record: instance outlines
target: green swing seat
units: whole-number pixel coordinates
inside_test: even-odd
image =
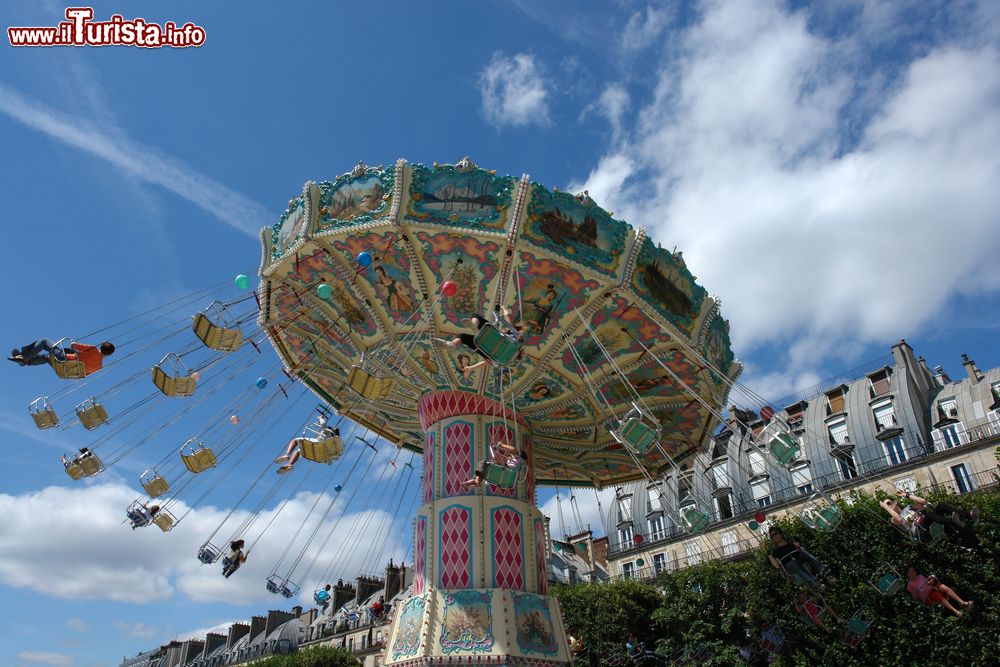
[[[88,430],[94,430],[103,424],[108,423],[109,419],[108,413],[102,404],[98,402],[96,398],[91,398],[79,404],[76,408],[76,413],[81,424]]]
[[[693,506],[684,508],[680,510],[680,517],[682,522],[689,532],[694,533],[699,532],[706,527],[709,521],[709,515]]]
[[[903,581],[901,576],[888,563],[884,563],[876,572],[874,577],[869,582],[884,598],[892,595],[899,591],[903,586]]]
[[[621,444],[639,455],[644,454],[657,445],[661,434],[661,426],[654,416],[633,401],[631,410],[620,420],[618,428],[610,431],[611,435]]]
[[[520,343],[504,334],[496,327],[490,324],[484,324],[475,335],[474,342],[477,349],[492,362],[500,366],[507,367],[511,366],[521,352],[522,347]]]
[[[523,463],[514,468],[491,463],[487,463],[483,471],[483,479],[491,485],[507,490],[514,488],[520,479],[524,467]]]
[[[807,527],[818,532],[831,532],[837,528],[843,519],[843,514],[830,498],[820,492],[813,494],[798,513],[799,518]]]
[[[842,642],[850,647],[857,647],[864,638],[873,621],[865,612],[863,608],[859,608],[846,622],[846,630]]]
[[[771,454],[781,465],[786,466],[795,460],[801,450],[799,443],[791,434],[785,433],[780,433],[770,440],[769,445],[769,450]]]
[[[29,412],[37,428],[42,430],[52,428],[57,426],[59,422],[58,417],[47,397],[43,396],[36,399],[29,404]]]

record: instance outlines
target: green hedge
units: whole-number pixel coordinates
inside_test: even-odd
[[[846,618],[864,605],[875,619],[860,647],[850,648],[840,642],[841,629],[830,635],[799,620],[792,603],[797,591],[768,563],[763,547],[748,560],[732,563],[711,562],[660,576],[655,582],[617,582],[609,584],[555,587],[569,626],[585,638],[588,646],[602,654],[621,647],[630,634],[666,655],[690,648],[707,647],[713,656],[706,665],[740,665],[738,646],[747,644],[746,630],[753,629],[753,645],[758,648],[761,623],[779,624],[791,642],[788,653],[777,664],[839,667],[902,666],[1000,665],[1000,611],[995,601],[1000,588],[997,545],[1000,534],[1000,497],[994,492],[946,498],[947,502],[963,507],[980,506],[983,518],[977,529],[978,545],[949,536],[932,547],[916,545],[892,528],[877,498],[853,493],[853,504],[843,506],[844,522],[831,534],[815,534],[797,522],[782,523],[788,535],[799,542],[831,569],[838,582],[828,586],[824,597],[840,615]],[[882,562],[889,562],[904,577],[907,564],[914,564],[922,574],[935,574],[965,599],[975,600],[975,606],[960,621],[942,608],[928,609],[913,601],[905,590],[883,599],[867,582]]]
[[[313,647],[285,655],[273,656],[261,661],[253,663],[257,667],[356,667],[362,664],[349,650],[338,647],[334,648],[328,647]]]

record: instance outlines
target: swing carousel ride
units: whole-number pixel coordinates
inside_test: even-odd
[[[181,449],[148,468],[140,481],[149,498],[130,508],[140,520],[168,530],[179,521],[168,500],[184,493],[190,508],[198,474],[242,457],[250,441],[267,437],[267,410],[247,411],[249,402],[282,401],[294,388],[319,400],[323,416],[366,433],[304,432],[297,455],[326,464],[381,439],[424,460],[413,525],[413,595],[395,606],[384,660],[391,665],[494,663],[517,665],[568,665],[570,658],[557,602],[546,595],[545,525],[535,503],[536,484],[605,487],[641,479],[660,480],[708,443],[741,367],[734,359],[718,302],[696,283],[679,252],[670,252],[596,204],[586,192],[574,195],[483,169],[466,158],[453,165],[394,164],[388,168],[359,166],[332,181],[308,183],[272,228],[263,229],[259,283],[251,296],[205,309],[193,321],[197,342],[165,357],[153,368],[154,400],[197,399],[247,367],[237,356],[252,348],[246,363],[260,363],[262,343],[271,342],[282,366],[257,371],[256,390],[273,383],[266,396],[249,388],[218,411]],[[135,448],[125,445],[98,459],[99,440],[66,463],[73,478],[94,475]],[[111,416],[97,397],[77,406],[76,416],[87,429],[139,417]],[[257,517],[290,476],[283,475],[230,534],[249,537]],[[708,508],[694,503],[684,507],[676,522],[696,532],[708,521]],[[29,409],[40,429],[59,424],[51,398],[41,397]],[[276,566],[267,588],[291,597],[298,589]],[[198,552],[204,563],[220,560],[212,535]],[[50,360],[60,377],[73,377],[72,361]],[[506,461],[491,460],[501,445],[521,454]],[[234,428],[228,434],[217,426],[229,413]],[[194,348],[215,355],[187,362]],[[316,558],[297,579],[303,585]],[[479,471],[487,483],[469,485]]]

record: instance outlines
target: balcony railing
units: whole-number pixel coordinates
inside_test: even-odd
[[[620,572],[612,575],[613,580],[633,579],[638,580],[649,580],[654,579],[663,572],[668,572],[709,561],[722,560],[739,560],[760,546],[762,542],[758,539],[743,539],[722,547],[716,547],[703,549],[697,554],[683,555],[674,560],[668,561],[664,567],[647,566],[640,568],[635,568],[630,575]]]
[[[829,492],[858,485],[869,479],[889,474],[894,469],[922,461],[937,453],[974,445],[993,438],[1000,438],[1000,424],[985,419],[957,430],[961,437],[960,444],[952,446],[938,446],[934,452],[907,452],[908,459],[897,464],[888,463],[884,453],[868,460],[855,462],[856,475],[851,479],[844,479],[839,467],[835,472],[811,478],[813,489]],[[750,518],[760,509],[753,497],[745,497],[735,487],[731,499],[733,517],[720,520],[712,507],[712,521],[707,529],[720,521],[733,522]],[[797,499],[805,495],[793,486],[771,489],[768,511],[773,511],[774,507]],[[654,543],[671,542],[691,534],[676,526],[671,526],[664,531],[664,538],[657,540],[647,539],[640,547],[645,550]],[[637,547],[631,540],[627,545],[619,542],[609,544],[608,555],[613,556]],[[944,483],[956,488],[954,481]]]

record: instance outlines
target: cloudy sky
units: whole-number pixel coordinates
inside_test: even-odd
[[[931,363],[957,372],[963,351],[985,368],[1000,365],[1000,262],[1000,22],[998,3],[927,0],[796,2],[717,0],[702,2],[522,2],[493,3],[242,3],[238,13],[204,3],[94,3],[97,18],[140,11],[149,22],[194,22],[207,30],[200,49],[0,49],[0,216],[8,235],[2,295],[9,346],[98,329],[258,267],[257,230],[273,221],[306,180],[333,178],[358,162],[451,162],[467,154],[484,166],[574,191],[585,189],[616,216],[645,227],[665,247],[677,247],[708,292],[719,295],[748,384],[773,400],[888,352],[888,346],[904,336]],[[297,557],[298,547],[282,559],[284,544],[303,544],[324,511],[325,517],[301,562],[317,561],[309,581],[378,570],[390,555],[407,553],[412,484],[405,467],[388,465],[392,451],[359,448],[336,469],[289,481],[272,495],[241,497],[284,439],[309,417],[309,404],[274,412],[273,432],[229,478],[188,494],[173,509],[187,516],[170,536],[122,526],[123,509],[137,494],[137,476],[165,447],[115,436],[110,446],[137,449],[95,483],[71,485],[58,462],[59,453],[92,441],[79,427],[40,433],[24,413],[30,399],[62,390],[48,372],[5,365],[0,371],[0,439],[8,458],[0,479],[0,619],[9,631],[0,663],[16,665],[114,665],[126,654],[280,605],[262,589],[265,577]],[[259,528],[275,518],[244,569],[227,582],[192,554],[218,528],[223,537],[260,505]],[[4,4],[2,27],[56,25],[66,6],[22,0]],[[577,491],[583,521],[601,532],[593,491]],[[349,548],[361,526],[378,526],[381,546]],[[556,501],[546,492],[543,507],[559,524]],[[576,524],[562,491],[568,530]]]

